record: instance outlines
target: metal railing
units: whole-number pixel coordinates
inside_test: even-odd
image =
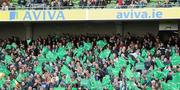
[[[118,6],[116,5],[112,6],[114,5],[109,6],[111,5],[101,6],[60,6],[52,7],[48,5],[42,4],[33,4],[32,6],[28,7],[23,6],[15,7],[7,7],[9,8],[3,10],[6,10],[51,10],[66,9],[105,9],[103,8],[112,9],[116,9],[131,8],[167,8],[176,7],[180,7],[180,4],[178,3],[174,4],[148,4],[144,5],[146,4],[142,5],[124,5]],[[0,6],[0,10],[2,10],[4,9],[1,7]]]

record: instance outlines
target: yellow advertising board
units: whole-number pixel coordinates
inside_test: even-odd
[[[166,19],[180,19],[180,8],[176,7],[177,8],[146,8],[128,9],[74,9],[56,10],[14,10],[4,11],[0,11],[0,21],[68,21],[91,20],[138,20],[142,19],[141,20]]]

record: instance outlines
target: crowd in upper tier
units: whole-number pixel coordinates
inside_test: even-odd
[[[149,7],[147,6],[154,7],[165,7],[178,6],[180,4],[180,0],[0,0],[0,6],[3,10],[14,9],[28,8],[45,9],[56,9],[73,8],[106,8],[107,7],[112,8],[127,8],[131,7],[132,8]]]
[[[128,33],[129,34],[123,37],[120,35],[99,35],[95,34],[79,35],[70,35],[68,34],[49,36],[45,38],[38,37],[40,38],[33,40],[29,39],[25,40],[21,40],[15,37],[0,40],[0,89],[3,90],[86,90],[152,90],[180,90],[180,46],[180,38],[175,35],[169,36],[169,39],[165,41],[161,41],[160,37],[149,34],[142,37],[132,35]]]

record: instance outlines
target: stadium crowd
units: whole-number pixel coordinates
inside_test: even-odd
[[[159,37],[148,34],[143,37],[134,36],[129,33],[124,38],[120,35],[114,35],[110,36],[106,35],[89,34],[85,35],[70,35],[68,34],[49,36],[47,38],[43,38],[39,37],[38,39],[34,40],[29,39],[25,40],[21,40],[15,37],[0,40],[0,86],[1,90],[68,90],[86,90],[84,89],[92,90],[180,90],[180,48],[180,39],[176,36],[170,36],[168,40],[162,42]]]
[[[150,5],[150,6],[161,7],[170,7],[174,4],[171,3],[176,3],[180,4],[180,0],[115,0],[115,4],[113,0],[0,0],[0,6],[2,9],[3,10],[8,10],[8,8],[12,9],[21,8],[28,8],[32,7],[37,9],[38,8],[46,8],[44,9],[55,8],[57,9],[62,8],[60,9],[67,8],[72,8],[74,6],[82,8],[86,8],[99,7],[103,8],[107,6],[107,5],[111,5],[111,6],[119,8],[136,7],[136,8],[140,7],[144,7]]]

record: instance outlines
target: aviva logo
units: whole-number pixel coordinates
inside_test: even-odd
[[[9,13],[10,19],[11,21],[14,20],[18,19],[18,12],[16,11],[10,11],[10,15]]]

